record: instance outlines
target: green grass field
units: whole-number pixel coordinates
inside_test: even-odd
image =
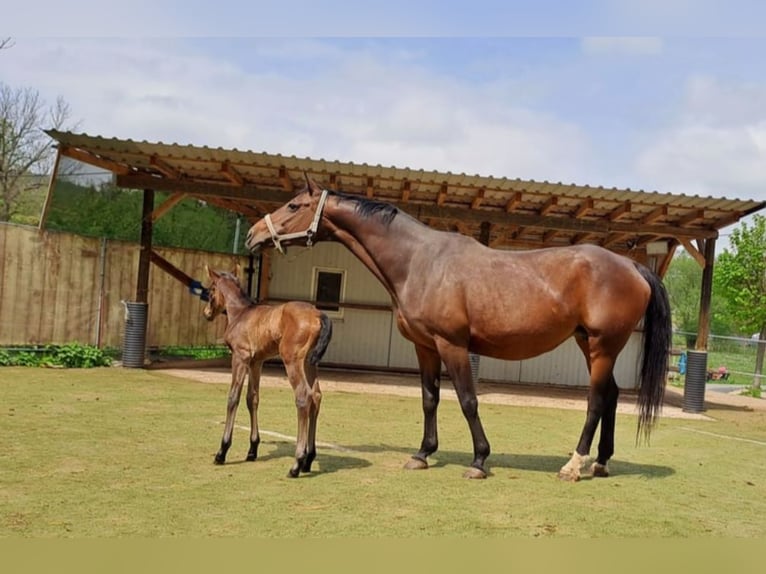
[[[471,459],[470,435],[456,402],[443,400],[439,413],[440,447],[428,471],[404,471],[403,464],[420,443],[422,419],[420,400],[394,396],[325,391],[318,436],[321,445],[313,474],[287,479],[295,446],[281,435],[294,436],[296,425],[292,394],[288,388],[263,388],[260,413],[262,434],[261,458],[252,464],[243,462],[247,449],[247,413],[242,403],[228,465],[211,464],[220,440],[228,386],[184,381],[158,372],[112,368],[75,370],[6,367],[0,370],[0,432],[4,442],[0,455],[0,537],[130,537],[397,538],[406,537],[752,537],[763,536],[766,513],[766,412],[718,409],[708,413],[715,421],[662,419],[648,447],[634,445],[635,417],[618,414],[616,451],[611,477],[564,484],[555,477],[578,437],[585,413],[575,411],[482,404],[479,410],[493,450],[488,462],[491,475],[487,481],[467,481],[460,476]]]

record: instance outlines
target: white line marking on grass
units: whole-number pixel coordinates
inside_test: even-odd
[[[733,436],[719,434],[695,429],[681,426],[679,429],[700,434],[731,440],[745,442],[755,444],[762,446],[766,446],[766,442],[756,440]]]
[[[259,434],[265,435],[285,440],[289,442],[295,443],[297,439],[294,437],[290,436],[274,431],[259,429]],[[359,454],[358,451],[334,444],[317,441],[316,444],[319,447],[335,450],[342,452],[355,453]],[[242,425],[236,425],[235,423],[234,428],[250,432],[250,428]],[[220,422],[217,424],[225,424],[224,422]]]

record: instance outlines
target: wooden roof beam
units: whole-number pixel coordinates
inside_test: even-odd
[[[667,205],[661,205],[656,208],[642,217],[640,221],[640,225],[646,225],[652,223],[657,220],[663,217],[666,217],[668,213],[668,209]]]
[[[437,205],[442,206],[446,200],[448,187],[447,183],[442,183],[437,197]]]
[[[411,185],[410,180],[404,179],[401,186],[401,193],[402,191],[401,200],[404,203],[408,203],[410,198],[411,190]]]
[[[514,192],[513,198],[510,198],[506,204],[505,209],[506,213],[509,213],[516,209],[517,206],[521,203],[522,195],[521,191]]]
[[[338,191],[339,182],[339,178],[336,173],[331,173],[329,176],[329,184],[328,186],[330,190],[334,191]]]
[[[626,201],[610,212],[607,217],[609,221],[615,221],[619,219],[623,216],[631,211],[631,205],[630,201]]]
[[[153,210],[151,214],[151,218],[153,222],[157,220],[185,198],[187,194],[178,192],[173,194],[167,199],[159,206]]]
[[[691,241],[681,237],[680,241],[683,246],[689,255],[693,257],[698,264],[704,269],[706,263],[704,254],[692,245]]]
[[[594,208],[594,202],[592,198],[585,198],[580,204],[576,210],[574,214],[574,218],[578,219],[585,216],[589,212]]]
[[[553,229],[544,232],[542,240],[544,245],[550,242],[555,236],[559,234],[559,230]]]
[[[60,146],[60,154],[75,160],[102,168],[118,175],[126,175],[131,172],[130,167],[81,150],[70,146]]]
[[[150,156],[149,162],[151,166],[165,176],[172,179],[179,179],[181,175],[179,171],[168,163],[162,159],[156,154]]]
[[[245,179],[237,169],[232,166],[228,159],[221,163],[221,173],[233,184],[241,187],[245,186],[246,182]]]
[[[539,216],[544,216],[548,214],[558,203],[558,196],[551,196],[541,207],[539,211]]]
[[[286,192],[291,193],[294,191],[294,188],[292,180],[287,172],[286,168],[282,165],[279,169],[278,178],[280,183],[282,187]]]
[[[486,190],[485,188],[480,188],[477,193],[477,194],[472,201],[471,205],[471,209],[475,209],[479,208],[485,196]]]
[[[600,244],[603,247],[607,247],[623,239],[629,235],[625,233],[621,233],[611,233],[605,238],[604,238]]]
[[[593,233],[587,232],[583,233],[579,233],[573,236],[571,240],[571,244],[578,244],[582,243],[588,239],[593,236]]]
[[[678,219],[677,225],[683,227],[691,223],[704,218],[704,209],[693,209]]]

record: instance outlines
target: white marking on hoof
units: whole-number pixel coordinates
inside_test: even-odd
[[[562,480],[573,482],[579,481],[581,477],[581,470],[589,458],[589,455],[581,456],[575,451],[569,461],[559,470],[558,477]]]
[[[405,464],[404,468],[408,470],[423,470],[428,469],[428,465],[427,461],[417,458],[413,457],[408,460],[409,461]]]
[[[593,477],[609,477],[609,472],[608,468],[606,464],[603,465],[599,463],[595,462],[591,465],[590,471]]]
[[[479,469],[475,467],[470,467],[464,472],[463,477],[469,479],[487,479],[487,473],[483,470]]]

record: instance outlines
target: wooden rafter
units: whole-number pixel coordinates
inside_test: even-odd
[[[246,185],[245,179],[242,175],[229,161],[230,160],[225,160],[221,165],[220,172],[233,184],[242,187]]]
[[[401,190],[401,200],[404,204],[408,202],[410,198],[411,189],[411,185],[409,180],[405,179],[402,183]]]
[[[557,205],[558,201],[558,196],[551,196],[544,202],[539,211],[539,216],[544,216],[551,212],[552,209]]]
[[[571,240],[571,244],[579,244],[584,242],[593,236],[593,234],[588,232],[584,232],[586,233],[579,233],[574,235]]]
[[[168,198],[159,206],[153,210],[151,214],[151,218],[153,222],[157,220],[165,214],[171,209],[185,198],[187,194],[183,193],[174,193]]]
[[[699,250],[687,239],[681,237],[680,241],[687,253],[694,258],[699,265],[703,268],[705,267],[705,257],[703,253]]]
[[[619,219],[623,216],[631,211],[631,204],[629,200],[619,205],[608,214],[607,219],[610,221],[615,221]]]
[[[515,210],[517,206],[521,203],[522,196],[522,192],[515,192],[513,196],[508,200],[505,206],[505,213],[509,213]]]
[[[578,219],[583,217],[589,213],[594,207],[594,202],[592,198],[585,198],[579,205],[576,210],[574,214],[574,218]]]
[[[471,204],[471,209],[475,209],[479,208],[484,198],[486,191],[486,189],[482,187],[478,191]]]
[[[81,162],[99,167],[119,175],[125,175],[131,172],[130,167],[105,158],[68,146],[60,146],[60,154]]]
[[[294,190],[294,188],[292,180],[289,176],[285,167],[281,166],[279,169],[278,178],[281,185],[283,189],[287,192],[292,193]]]
[[[640,221],[641,225],[646,225],[652,223],[657,220],[663,217],[667,216],[668,210],[667,205],[661,205],[654,209],[650,212],[643,216]]]
[[[542,241],[544,245],[545,244],[549,243],[555,236],[559,234],[559,230],[554,229],[550,229],[543,233]]]
[[[679,218],[677,224],[682,227],[687,225],[700,219],[704,219],[704,209],[694,209]]]
[[[156,154],[153,154],[150,158],[149,162],[151,166],[162,174],[166,177],[173,179],[178,179],[181,175],[179,171]]]
[[[607,247],[623,239],[629,235],[625,233],[617,233],[610,233],[607,237],[603,239],[601,243],[600,243],[602,247]]]
[[[437,198],[437,205],[442,206],[446,200],[448,187],[447,183],[442,183],[440,187],[439,192]]]

